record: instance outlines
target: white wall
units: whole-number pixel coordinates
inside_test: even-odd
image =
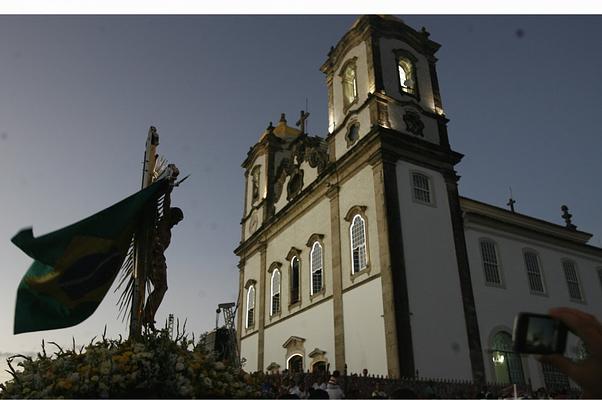
[[[282,370],[287,369],[286,360],[287,349],[283,348],[284,342],[292,336],[297,336],[305,339],[304,346],[305,351],[304,360],[304,370],[309,370],[312,360],[308,355],[316,348],[327,352],[325,356],[332,365],[334,365],[334,340],[333,309],[332,300],[327,300],[314,307],[306,310],[298,317],[288,318],[266,327],[264,332],[265,336],[264,367],[267,367],[271,362],[275,362],[279,364]]]
[[[363,369],[367,368],[370,374],[387,375],[387,357],[386,353],[382,295],[382,284],[380,277],[343,293],[343,306],[345,341],[345,354],[348,373],[361,373]]]
[[[540,241],[487,227],[480,226],[471,221],[466,227],[465,232],[478,320],[488,380],[494,380],[492,359],[489,350],[492,344],[491,340],[497,328],[505,327],[507,331],[511,332],[515,315],[522,311],[546,314],[550,308],[561,306],[576,308],[595,315],[602,320],[602,286],[596,270],[597,266],[602,266],[602,259],[589,256]],[[486,286],[485,281],[479,242],[482,237],[494,240],[497,245],[497,255],[504,281],[503,288]],[[523,248],[533,249],[539,254],[540,265],[547,291],[545,295],[531,294],[529,287],[523,255]],[[571,258],[575,263],[580,279],[585,302],[570,301],[565,277],[561,262],[562,258]],[[527,363],[525,358],[524,369],[526,378],[531,377],[534,389],[544,385],[540,364],[531,358]],[[574,357],[576,338],[570,334],[571,339],[567,347],[567,356]]]
[[[282,263],[281,276],[281,313],[279,317],[273,317],[272,320],[285,317],[291,313],[298,312],[332,293],[332,270],[331,265],[332,253],[330,233],[330,206],[328,198],[324,198],[316,203],[312,208],[280,232],[267,244],[266,255],[267,269],[275,261]],[[310,265],[309,254],[311,249],[305,244],[313,233],[323,234],[323,271],[325,290],[325,294],[310,298]],[[285,259],[292,246],[301,250],[300,261],[301,284],[300,282],[301,303],[300,307],[295,307],[289,310],[290,294],[289,282],[290,278],[290,262]],[[265,313],[267,325],[270,321],[270,274],[266,273],[266,306]],[[266,341],[266,349],[269,342]]]
[[[381,267],[379,249],[379,241],[388,239],[379,237],[376,212],[374,186],[373,168],[369,165],[365,165],[352,177],[340,186],[339,196],[340,216],[341,261],[343,290],[366,279],[380,272]],[[367,250],[370,269],[367,273],[358,274],[352,278],[350,228],[350,223],[344,219],[347,213],[352,207],[357,205],[366,206],[366,222],[368,238],[368,243]]]
[[[412,337],[414,352],[415,368],[419,370],[420,376],[437,378],[472,379],[469,352],[457,264],[456,255],[446,188],[443,177],[437,172],[425,169],[403,161],[398,161],[396,170],[399,195],[403,244],[411,317]],[[431,195],[435,197],[433,206],[415,202],[412,197],[411,171],[421,172],[431,178]]]
[[[256,333],[252,335],[241,340],[241,346],[240,353],[241,359],[246,359],[243,369],[248,372],[253,372],[257,370],[258,342],[258,334]]]

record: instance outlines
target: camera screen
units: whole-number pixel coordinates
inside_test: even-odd
[[[533,316],[531,316],[528,321],[525,345],[529,352],[538,353],[549,353],[554,351],[558,340],[558,321],[552,319]]]

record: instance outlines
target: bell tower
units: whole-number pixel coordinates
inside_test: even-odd
[[[388,16],[363,16],[357,20],[335,47],[331,48],[326,61],[320,69],[327,77],[329,116],[329,150],[332,161],[339,159],[362,138],[376,127],[391,129],[449,150],[446,126],[447,120],[444,116],[435,65],[437,60],[435,54],[441,45],[429,39],[430,34],[424,29],[417,31],[403,23],[400,19]]]
[[[371,15],[358,18],[351,28],[330,51],[320,70],[325,73],[328,91],[329,123],[327,140],[330,162],[342,166],[367,154],[373,171],[377,204],[383,222],[379,227],[380,242],[386,242],[381,258],[385,334],[388,360],[395,358],[398,362],[389,362],[388,371],[410,377],[417,370],[429,376],[446,376],[442,365],[456,365],[455,373],[462,379],[471,378],[478,382],[484,380],[484,366],[458,192],[456,165],[464,155],[451,150],[446,127],[448,121],[443,110],[436,69],[436,53],[441,45],[431,40],[427,29],[415,30],[396,17]],[[446,313],[441,313],[440,304],[446,304]]]

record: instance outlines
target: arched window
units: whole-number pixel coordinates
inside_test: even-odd
[[[570,260],[564,260],[562,263],[565,276],[571,300],[583,301],[583,298],[579,280],[574,262]]]
[[[260,183],[261,167],[258,165],[253,168],[252,173],[252,202],[254,202],[258,200],[260,196]]]
[[[294,304],[300,302],[300,264],[298,256],[293,256],[291,260],[291,269],[290,274],[291,272],[290,285],[290,304]]]
[[[357,100],[358,96],[357,83],[356,62],[356,58],[353,58],[346,63],[343,67],[340,74],[342,81],[342,85],[343,105],[345,111]]]
[[[315,241],[312,247],[310,254],[311,286],[310,284],[311,291],[311,295],[318,293],[322,290],[323,286],[323,265],[322,248],[321,244],[317,241]]]
[[[500,383],[524,384],[524,378],[521,359],[518,353],[513,352],[512,347],[512,339],[510,334],[506,332],[497,332],[493,338],[492,349],[492,359],[494,366],[496,381]]]
[[[412,175],[413,197],[415,200],[423,203],[432,204],[431,187],[430,181],[429,177],[423,174],[417,172],[413,172]]]
[[[255,297],[255,291],[254,284],[247,289],[247,301],[246,324],[246,328],[250,328],[250,327],[254,326],[254,319]]]
[[[274,315],[280,313],[280,297],[281,277],[280,272],[277,268],[272,272],[271,281],[271,308],[270,315]]]
[[[524,257],[527,275],[529,283],[530,292],[542,294],[545,293],[545,290],[543,282],[542,275],[539,263],[539,258],[535,252],[531,251],[524,251]]]
[[[416,75],[414,65],[410,59],[406,57],[398,57],[398,70],[400,86],[401,91],[412,95],[416,95]]]
[[[365,226],[365,222],[361,215],[358,214],[353,217],[350,230],[352,261],[352,273],[357,273],[367,267],[366,239]]]
[[[498,260],[495,243],[491,240],[487,239],[484,239],[480,241],[481,252],[483,264],[485,279],[485,283],[491,285],[498,286],[502,285],[498,262]]]

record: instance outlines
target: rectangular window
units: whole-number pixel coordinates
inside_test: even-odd
[[[426,203],[431,203],[430,186],[428,177],[424,175],[417,173],[412,174],[413,185],[413,189],[414,199]]]
[[[497,285],[501,285],[501,281],[499,272],[499,268],[497,259],[495,243],[491,241],[483,240],[485,241],[481,241],[481,250],[486,283],[491,284]]]
[[[252,308],[248,309],[247,318],[247,327],[252,327],[254,324],[254,310],[255,309]]]
[[[524,258],[526,267],[530,290],[536,293],[545,293],[541,272],[539,265],[539,261],[537,255],[532,252],[524,252]]]
[[[583,300],[581,288],[580,287],[576,269],[575,264],[571,261],[565,260],[567,261],[563,261],[563,267],[568,288],[570,299],[582,301]]]
[[[272,306],[271,311],[272,309],[272,315],[277,314],[280,312],[280,293],[279,293],[272,295]]]

